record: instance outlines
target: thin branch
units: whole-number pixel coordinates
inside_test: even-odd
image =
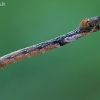
[[[98,17],[87,18],[89,19],[84,19],[80,21],[79,27],[72,31],[68,33],[55,38],[41,43],[31,46],[18,50],[3,56],[0,59],[0,68],[2,68],[10,64],[18,61],[25,58],[37,55],[38,54],[40,54],[50,50],[56,48],[63,46],[64,46],[64,45],[76,40],[81,37],[83,37],[83,36],[91,33],[100,30],[100,25],[99,27],[100,21],[100,16],[96,16]]]

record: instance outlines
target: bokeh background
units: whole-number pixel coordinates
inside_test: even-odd
[[[100,31],[84,37],[72,43],[60,48],[52,50],[43,54],[23,60],[19,62],[10,65],[0,71],[0,100],[100,100]],[[81,19],[100,15],[100,0],[9,0],[1,1],[0,2],[5,2],[6,6],[0,8],[0,56],[2,56],[13,51],[35,44],[54,38],[58,36],[66,33],[75,29],[78,25]]]

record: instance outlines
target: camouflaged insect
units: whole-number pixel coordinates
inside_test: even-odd
[[[80,21],[80,23],[78,27],[79,28],[77,28],[74,30],[68,33],[55,38],[41,43],[31,46],[18,50],[3,56],[0,59],[0,68],[2,68],[10,64],[18,61],[25,58],[37,55],[38,54],[40,54],[50,50],[56,48],[63,46],[66,44],[76,40],[81,37],[82,37],[87,34],[89,34],[93,32],[95,32],[99,30],[100,30],[100,25],[99,27],[100,21],[100,16],[96,16],[98,17],[86,18]]]

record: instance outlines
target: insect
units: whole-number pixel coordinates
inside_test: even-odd
[[[64,45],[76,40],[81,37],[87,34],[89,34],[93,32],[95,32],[99,30],[100,30],[100,16],[96,16],[98,17],[86,18],[80,21],[78,28],[77,28],[74,30],[68,33],[55,38],[41,43],[31,46],[18,50],[8,54],[1,57],[0,58],[0,68],[2,68],[10,64],[18,61],[25,58],[37,55],[50,50],[56,48],[63,46],[64,46]]]

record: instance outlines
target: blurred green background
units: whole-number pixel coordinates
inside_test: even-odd
[[[55,49],[40,55],[23,60],[17,63],[12,64],[1,70],[0,71],[0,100],[100,100],[100,42],[100,31],[84,37],[76,41],[61,48]],[[100,0],[6,0],[1,2],[5,2],[6,6],[0,8],[0,56],[2,56],[13,51],[35,44],[42,42],[46,40],[54,38],[58,36],[66,33],[75,29],[78,25],[81,19],[100,15]]]

